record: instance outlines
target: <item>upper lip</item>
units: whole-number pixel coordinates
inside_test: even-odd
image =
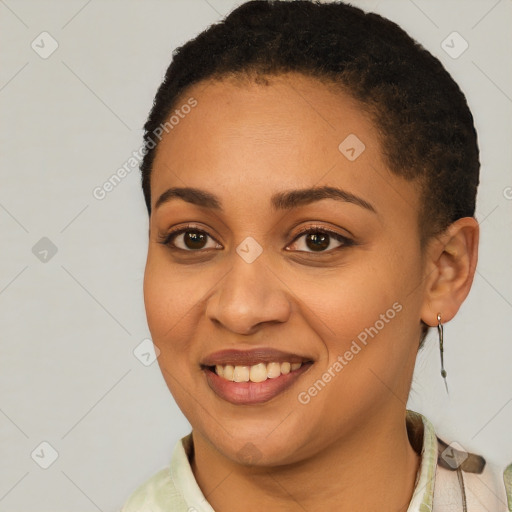
[[[295,363],[312,361],[312,357],[298,355],[293,353],[281,351],[276,349],[263,347],[247,350],[228,349],[212,353],[205,357],[201,362],[202,366],[228,365],[239,366],[251,366],[259,363],[278,362],[286,362]]]

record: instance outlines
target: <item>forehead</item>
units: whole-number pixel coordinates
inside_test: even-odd
[[[160,195],[171,186],[205,188],[224,197],[226,202],[244,201],[247,206],[252,202],[259,207],[277,191],[319,185],[329,185],[343,187],[375,204],[388,202],[396,208],[401,207],[410,217],[411,209],[417,209],[414,186],[391,173],[383,161],[378,132],[369,117],[355,100],[341,90],[304,75],[292,73],[268,78],[268,84],[247,80],[213,80],[196,84],[187,90],[177,102],[173,111],[179,120],[164,136],[158,146],[151,176],[151,193],[153,206]],[[196,103],[194,108],[181,110],[192,98]]]

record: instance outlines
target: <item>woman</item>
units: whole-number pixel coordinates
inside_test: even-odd
[[[479,228],[474,214],[479,172],[478,141],[465,97],[441,64],[394,23],[346,4],[256,1],[244,3],[227,17],[178,49],[159,89],[145,128],[145,156],[141,167],[143,190],[150,219],[149,244],[144,284],[146,312],[161,371],[174,398],[194,429],[176,445],[170,465],[134,491],[122,511],[196,511],[369,510],[421,512],[507,510],[506,484],[510,486],[512,466],[503,475],[481,457],[442,443],[427,418],[405,409],[416,357],[430,326],[438,329],[442,358],[443,324],[454,317],[471,288],[477,261]]]

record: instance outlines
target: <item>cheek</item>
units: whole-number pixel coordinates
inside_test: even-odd
[[[196,277],[189,277],[174,268],[160,255],[150,249],[144,275],[144,300],[148,325],[155,343],[164,347],[176,346],[175,342],[170,345],[170,341],[181,337],[184,331],[191,322],[189,315],[193,314],[194,306],[198,301],[202,292],[200,280]]]
[[[348,373],[368,372],[368,368],[374,368],[384,376],[391,376],[392,372],[410,360],[417,333],[417,319],[420,303],[421,259],[414,256],[414,248],[405,248],[401,251],[383,248],[374,256],[369,255],[338,273],[332,280],[323,280],[321,285],[313,286],[308,282],[309,296],[306,301],[324,326],[322,338],[326,346],[331,366],[341,355],[347,363]]]
[[[198,266],[183,266],[170,263],[167,253],[159,248],[150,248],[148,255],[144,276],[144,301],[148,326],[154,343],[158,346],[161,352],[159,360],[167,362],[171,366],[176,366],[175,358],[181,358],[181,363],[193,361],[197,355],[198,349],[196,345],[197,335],[204,313],[208,299],[216,285],[220,285],[223,276],[226,272],[225,268],[209,268]]]
[[[401,284],[391,273],[389,268],[372,266],[365,262],[340,271],[330,279],[323,279],[319,281],[308,283],[304,282],[300,285],[304,288],[303,300],[324,323],[331,337],[341,341],[356,337],[359,332],[372,325],[387,311],[392,308],[394,303],[402,299]],[[390,316],[394,315],[392,310]]]
[[[200,272],[187,273],[171,265],[160,251],[149,250],[144,277],[144,299],[147,321],[152,340],[160,352],[157,361],[165,381],[179,407],[189,417],[195,412],[189,400],[189,392],[185,391],[193,385],[194,379],[195,364],[192,360],[194,333],[197,324],[196,317],[197,307],[208,288]],[[199,391],[195,391],[196,400],[200,398]]]

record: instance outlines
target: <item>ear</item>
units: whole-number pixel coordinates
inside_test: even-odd
[[[453,223],[440,235],[432,239],[426,250],[424,300],[421,311],[421,318],[428,326],[437,326],[437,314],[440,313],[443,322],[449,321],[455,316],[470,290],[473,280],[476,268],[478,256],[479,224],[473,217],[463,217]]]

